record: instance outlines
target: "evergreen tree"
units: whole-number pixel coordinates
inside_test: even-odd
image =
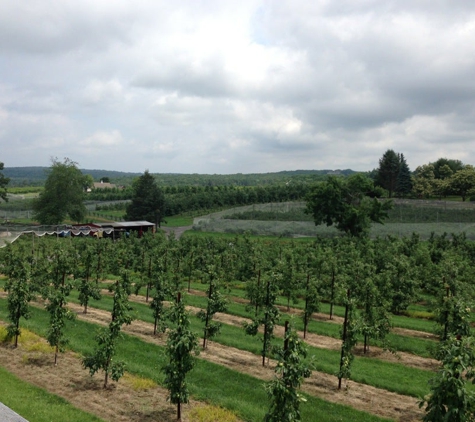
[[[159,228],[165,214],[165,201],[163,193],[157,184],[154,177],[147,171],[135,181],[133,187],[133,196],[130,204],[127,206],[126,211],[125,219],[131,221],[142,220],[154,222]]]
[[[400,159],[400,164],[396,182],[396,191],[398,195],[403,196],[410,194],[412,190],[412,179],[410,170],[405,158],[402,152],[399,157]]]
[[[376,180],[378,185],[379,185],[388,191],[390,199],[396,190],[397,185],[397,181],[400,168],[400,155],[393,150],[389,149],[384,153],[382,157],[379,161],[379,165],[378,172]]]

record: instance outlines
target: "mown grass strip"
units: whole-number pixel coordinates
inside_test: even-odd
[[[388,362],[367,357],[356,357],[354,362],[352,380],[401,394],[416,397],[421,397],[428,393],[428,380],[433,377],[433,372],[408,367],[401,364]],[[256,362],[261,352],[262,344],[257,338],[245,335],[244,330],[239,327],[223,324],[220,333],[214,340],[222,345],[233,347],[256,354]],[[321,349],[309,346],[309,356],[315,356],[315,369],[329,374],[336,374],[339,366],[340,352],[336,350]],[[136,318],[146,322],[153,323],[152,312],[147,304],[133,303],[133,307],[136,313]],[[112,308],[112,298],[104,295],[101,301],[94,301],[90,305],[109,312]],[[191,329],[200,335],[203,331],[203,323],[192,314],[190,318]],[[74,302],[78,302],[73,295],[69,298]],[[280,344],[281,340],[275,338],[274,343]],[[190,296],[186,295],[187,304]]]
[[[199,359],[194,369],[189,373],[188,380],[192,397],[202,400],[230,409],[246,421],[262,421],[266,410],[268,401],[263,386],[263,381],[204,360]],[[165,364],[165,353],[162,347],[146,342],[124,333],[117,349],[116,359],[125,361],[127,367],[127,371],[153,380],[163,386],[163,375],[160,368]],[[302,405],[302,419],[307,421],[338,422],[350,420],[354,422],[366,422],[387,421],[387,419],[377,417],[342,405],[330,403],[315,397],[306,395],[308,401]],[[95,345],[94,335],[98,326],[79,320],[67,323],[66,334],[70,341],[69,347],[73,350],[82,354],[91,353]],[[47,330],[48,322],[48,315],[44,310],[37,308],[32,308],[32,317],[22,325],[44,337]],[[6,320],[5,300],[0,299],[0,318]],[[61,356],[57,364],[61,365]],[[60,418],[58,420],[69,420]]]
[[[425,357],[430,357],[430,351],[434,345],[434,340],[402,336],[391,332],[387,337],[388,342],[394,350],[402,351]],[[308,332],[339,339],[341,338],[341,324],[337,324],[330,322],[312,320],[309,324],[308,328]],[[246,318],[250,318],[250,314],[246,309],[246,305],[230,301],[228,305],[227,313],[233,315]],[[187,304],[204,309],[206,306],[206,298],[201,296],[191,295],[187,295]],[[294,324],[296,329],[303,331],[303,322],[300,316],[294,317]],[[286,320],[291,319],[292,315],[283,312],[280,319],[281,323]],[[379,342],[370,341],[371,345],[380,346]],[[360,341],[364,340],[361,337]]]
[[[51,394],[44,390],[19,379],[4,368],[0,366],[0,398],[3,403],[22,416],[30,422],[72,421],[93,422],[100,422],[104,420],[76,408],[64,399],[58,396]]]
[[[430,333],[434,333],[435,323],[427,318],[412,318],[407,316],[391,315],[391,321],[394,327],[398,327],[420,331],[424,331]],[[228,293],[230,301],[234,301],[233,297],[242,299],[246,299],[245,283],[237,282],[230,283],[231,288]],[[191,283],[191,289],[198,290],[205,292],[207,288],[207,284],[195,281]],[[409,305],[409,311],[417,311],[430,313],[427,306],[415,304],[417,305]],[[333,308],[333,314],[337,316],[344,317],[345,310],[343,306],[335,305]],[[320,312],[326,314],[330,315],[330,304],[322,301]],[[291,302],[290,306],[295,309],[304,310],[304,301],[301,300],[295,303]],[[283,297],[279,297],[276,302],[277,305],[283,306],[287,306],[287,299]]]

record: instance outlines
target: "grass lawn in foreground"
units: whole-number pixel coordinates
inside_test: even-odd
[[[30,422],[72,421],[91,422],[100,422],[104,420],[87,413],[74,407],[64,399],[55,395],[49,393],[42,389],[21,380],[0,366],[0,401]],[[3,420],[1,413],[0,420]]]

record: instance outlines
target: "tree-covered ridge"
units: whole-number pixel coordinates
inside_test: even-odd
[[[161,186],[230,186],[234,185],[239,186],[257,186],[271,184],[278,182],[287,182],[291,179],[304,180],[317,180],[320,178],[324,178],[329,174],[340,174],[346,176],[355,173],[354,171],[349,169],[341,170],[328,170],[303,170],[272,172],[271,173],[235,174],[219,175],[221,174],[190,174],[168,173],[152,173]],[[46,172],[48,167],[5,167],[4,172],[5,176],[11,179],[10,186],[39,186],[43,185],[47,177]],[[113,184],[120,185],[130,186],[136,178],[140,176],[142,173],[101,170],[81,169],[81,173],[90,175],[96,182],[105,177],[107,177]]]

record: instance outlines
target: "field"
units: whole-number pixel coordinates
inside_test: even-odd
[[[156,386],[161,380],[155,369],[160,359],[160,350],[165,340],[152,336],[152,323],[141,319],[147,319],[143,295],[133,299],[143,305],[135,308],[142,316],[125,331],[133,337],[127,337],[123,352],[134,356],[133,360],[127,359],[128,368],[139,376],[154,380],[153,393],[148,389],[134,397],[122,380],[113,386],[112,390],[103,390],[97,377],[91,379],[81,366],[77,357],[70,353],[61,356],[57,368],[53,365],[52,352],[37,352],[14,351],[9,347],[3,346],[1,350],[7,369],[71,401],[75,406],[95,413],[106,420],[153,420],[153,415],[161,414],[162,420],[174,420],[174,411],[166,402],[166,392]],[[376,367],[369,369],[362,367],[355,376],[363,382],[350,381],[343,392],[336,391],[336,377],[331,374],[338,357],[339,341],[333,338],[312,333],[307,340],[318,358],[317,366],[320,371],[304,387],[308,400],[303,420],[346,420],[350,418],[358,420],[382,420],[386,418],[397,420],[417,420],[420,415],[416,405],[416,396],[425,390],[421,382],[411,391],[407,390],[414,374],[422,373],[426,383],[428,377],[424,371],[434,369],[435,364],[430,358],[423,358],[400,352],[399,358],[374,347],[370,356],[361,359],[372,360]],[[259,404],[266,401],[260,380],[269,380],[272,375],[272,362],[269,368],[261,368],[258,356],[258,345],[242,339],[239,316],[222,314],[218,320],[226,324],[218,343],[211,343],[206,352],[201,353],[199,366],[196,370],[204,373],[191,375],[194,395],[198,398],[239,411],[244,420],[260,420],[264,413]],[[76,353],[85,353],[88,349],[85,338],[90,327],[88,323],[106,324],[110,317],[109,311],[93,308],[87,315],[83,315],[79,306],[71,303],[70,307],[79,316],[69,334],[75,337],[70,346]],[[121,406],[115,404],[113,409],[98,409],[103,399],[121,402],[123,394],[127,394],[127,405],[139,414],[133,419],[129,412],[124,416],[116,413]],[[34,315],[35,323],[27,321],[24,326],[44,334],[44,330],[38,322],[42,317]],[[314,419],[313,411],[327,407],[330,414],[322,419]],[[327,316],[320,314],[314,325],[324,324],[335,325],[340,319],[329,322]],[[392,369],[393,381],[381,380],[378,371]],[[207,371],[219,374],[218,385],[210,386]],[[375,413],[379,418],[349,410],[339,405],[349,406],[364,412]],[[402,366],[401,362],[414,368],[406,373],[400,374]],[[413,395],[391,393],[390,389],[399,390]],[[324,397],[329,403],[322,402],[312,397]],[[192,406],[203,406],[203,402],[193,401]],[[409,333],[433,338],[432,334],[411,333]],[[202,385],[205,379],[208,391],[203,391]],[[100,307],[111,307],[105,300]],[[195,292],[194,298],[200,298],[199,292]],[[246,408],[236,402],[246,402]],[[146,363],[151,358],[158,362]],[[244,306],[237,312],[244,313]],[[34,314],[42,314],[38,308]],[[312,331],[320,331],[312,327]],[[396,385],[402,381],[403,385]]]
[[[256,265],[293,283],[299,280],[298,293],[286,295],[286,285],[280,286],[276,304],[281,315],[275,329],[274,346],[282,346],[284,321],[291,320],[302,339],[304,327],[302,319],[306,301],[302,286],[303,272],[308,271],[321,290],[322,299],[319,311],[313,313],[305,341],[308,346],[308,361],[313,375],[302,384],[302,391],[307,401],[301,405],[303,421],[389,420],[406,421],[421,420],[424,413],[417,403],[430,393],[429,380],[435,376],[441,364],[432,357],[439,341],[436,322],[440,283],[443,277],[455,277],[453,282],[465,292],[467,306],[473,308],[473,292],[466,287],[473,278],[473,254],[470,240],[475,238],[473,204],[443,202],[436,205],[412,202],[400,203],[386,224],[372,227],[372,242],[356,252],[355,245],[346,245],[333,228],[316,227],[302,215],[302,206],[291,203],[244,207],[196,219],[193,230],[176,240],[191,223],[190,217],[170,218],[163,231],[176,233],[174,240],[148,241],[146,248],[136,239],[130,239],[130,244],[106,244],[111,263],[107,273],[100,273],[102,300],[90,300],[88,314],[83,314],[77,291],[73,290],[68,299],[68,306],[77,318],[66,323],[65,336],[69,341],[67,352],[59,356],[58,365],[54,366],[53,351],[45,345],[50,321],[40,294],[31,304],[32,317],[20,323],[26,337],[17,350],[4,341],[0,346],[1,361],[8,387],[1,391],[0,400],[31,421],[55,420],[54,412],[70,413],[69,420],[176,421],[174,406],[168,403],[162,368],[165,363],[166,335],[153,335],[153,319],[144,286],[130,296],[135,320],[126,327],[116,357],[126,362],[126,376],[103,390],[100,373],[91,378],[81,364],[81,357],[95,349],[94,333],[110,321],[113,304],[108,288],[119,276],[125,257],[129,254],[133,282],[139,284],[148,278],[144,258],[156,262],[156,268],[169,268],[164,274],[153,272],[155,278],[165,277],[172,283],[179,283],[190,317],[192,331],[203,337],[203,324],[196,315],[199,309],[206,310],[209,266],[214,266],[224,284],[228,304],[226,312],[217,313],[214,319],[222,324],[221,331],[197,357],[197,363],[188,378],[192,402],[184,407],[183,421],[262,421],[270,403],[263,385],[273,378],[276,361],[270,352],[265,368],[261,366],[262,341],[244,334],[243,325],[252,323],[247,288],[257,277]],[[362,333],[352,352],[355,356],[349,380],[344,380],[342,390],[337,389],[345,310],[341,291],[331,319],[328,286],[333,259],[341,277],[341,289],[358,286],[359,268],[381,288],[388,281],[378,273],[385,272],[397,282],[408,288],[407,306],[390,315],[391,329],[384,340],[370,340],[369,352],[364,353]],[[83,239],[43,239],[19,239],[11,246],[27,256],[31,249],[38,259],[55,245],[82,257],[70,269],[69,277],[80,282],[87,252],[93,262],[97,262],[99,244]],[[0,323],[5,327],[8,321],[7,294],[3,291],[0,298]],[[16,400],[15,392],[23,389],[36,398],[35,405]],[[51,255],[45,255],[43,274],[50,274],[54,265]],[[456,277],[446,272],[455,262],[459,268]],[[389,268],[393,266],[401,272],[396,278]],[[4,276],[0,281],[0,289],[7,282]],[[383,240],[389,235],[394,236],[390,241]],[[361,303],[357,312],[363,314]]]
[[[65,336],[69,341],[67,352],[58,357],[58,366],[54,366],[53,353],[44,340],[48,330],[48,314],[40,297],[31,305],[32,318],[21,322],[21,328],[40,337],[23,341],[16,350],[7,342],[0,346],[2,367],[19,379],[8,375],[10,382],[20,390],[26,381],[67,401],[40,394],[35,402],[41,408],[38,413],[48,412],[50,399],[68,408],[70,412],[85,411],[96,416],[71,416],[67,420],[128,420],[132,421],[175,420],[175,408],[166,401],[167,393],[161,368],[166,362],[164,352],[167,335],[153,335],[153,316],[145,298],[147,290],[143,287],[130,297],[135,320],[124,328],[124,335],[117,349],[117,358],[126,362],[127,376],[103,390],[100,373],[91,378],[86,370],[82,368],[80,357],[94,350],[94,334],[99,326],[105,326],[110,322],[113,300],[107,289],[118,276],[117,268],[111,263],[110,272],[101,276],[102,300],[90,300],[87,314],[83,314],[77,290],[73,290],[68,298],[68,307],[76,316],[76,320],[66,322]],[[363,353],[363,338],[359,335],[350,379],[344,381],[342,390],[337,389],[337,375],[341,349],[341,329],[344,322],[345,308],[342,303],[336,304],[330,320],[330,302],[323,300],[318,312],[313,313],[305,342],[308,347],[308,362],[314,373],[302,384],[302,391],[307,401],[301,407],[303,421],[390,420],[410,421],[421,420],[423,412],[416,403],[430,392],[429,381],[435,374],[440,364],[431,357],[438,340],[435,330],[435,308],[429,299],[433,296],[420,292],[400,315],[390,315],[392,328],[386,339],[393,352],[386,351],[379,340],[370,340],[370,352]],[[137,255],[130,269],[135,283],[143,281],[144,254],[174,269],[178,250],[192,250],[210,262],[220,263],[233,277],[226,282],[227,311],[216,314],[215,320],[222,324],[221,332],[197,358],[197,364],[188,377],[192,401],[184,409],[184,420],[196,421],[219,420],[259,421],[263,419],[269,403],[263,384],[273,378],[276,361],[271,357],[266,359],[266,367],[261,365],[262,342],[244,333],[243,324],[252,321],[247,290],[250,281],[238,281],[238,274],[253,268],[247,265],[256,259],[251,256],[237,259],[250,244],[260,251],[262,247],[288,257],[294,250],[293,260],[315,247],[307,239],[288,241],[239,239],[234,235],[207,236],[203,233],[195,232],[179,241],[153,243]],[[191,330],[203,334],[203,324],[196,316],[198,309],[205,310],[207,305],[206,265],[199,270],[198,257],[192,267],[189,255],[184,255],[180,262],[180,284],[190,317]],[[302,338],[304,301],[301,293],[291,300],[281,291],[275,302],[281,315],[275,329],[274,345],[282,345],[284,321],[291,320]],[[84,243],[89,239],[43,239],[34,244],[35,254],[44,253],[45,248],[62,247],[84,255],[87,249],[98,247],[101,242]],[[42,419],[31,406],[14,400],[14,396],[4,392],[1,397],[3,402],[27,417],[31,422]],[[112,261],[124,259],[125,248],[139,251],[140,240],[132,239],[123,243],[109,244]],[[228,256],[228,251],[221,256],[205,252],[226,247],[239,247],[242,253]],[[6,323],[8,319],[5,292],[0,297],[0,320]],[[31,250],[30,240],[24,239],[14,246],[19,249]],[[226,415],[207,419],[197,413],[214,414],[228,410]],[[427,243],[419,243],[418,257],[424,251],[431,253]],[[352,271],[359,259],[356,254],[345,271]],[[433,270],[446,267],[442,259]],[[285,272],[289,264],[273,270]],[[393,245],[402,246],[404,241],[393,240]],[[0,286],[5,286],[6,280],[3,276]],[[381,250],[381,242],[374,252]]]

